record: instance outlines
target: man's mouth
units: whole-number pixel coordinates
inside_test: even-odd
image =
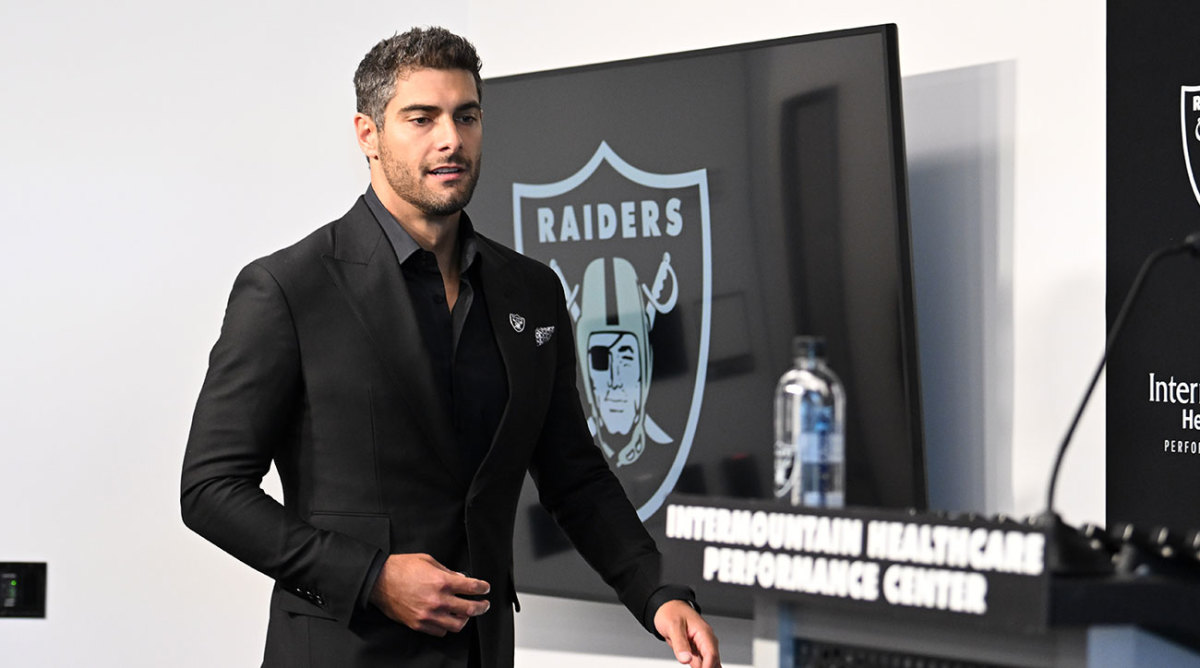
[[[450,176],[460,174],[466,171],[463,167],[457,166],[444,166],[429,170],[429,174],[437,176]]]

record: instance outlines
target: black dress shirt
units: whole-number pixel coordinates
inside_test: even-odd
[[[482,259],[477,250],[474,230],[468,216],[464,212],[459,220],[460,274],[459,295],[452,309],[448,307],[443,279],[434,254],[421,248],[384,207],[370,187],[365,195],[368,205],[384,229],[402,269],[442,403],[448,408],[464,468],[463,477],[470,481],[490,446],[508,400],[507,374],[492,330],[479,268]]]

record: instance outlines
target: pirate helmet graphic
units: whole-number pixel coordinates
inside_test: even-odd
[[[636,273],[632,265],[624,258],[598,258],[589,263],[584,273],[576,338],[591,413],[590,422],[601,448],[609,458],[615,457],[618,467],[636,461],[644,449],[645,405],[651,382],[652,354],[649,338],[650,328]]]

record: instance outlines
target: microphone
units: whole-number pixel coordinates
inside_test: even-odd
[[[1070,536],[1076,533],[1068,527],[1054,511],[1055,491],[1064,456],[1088,402],[1105,367],[1112,348],[1151,269],[1162,259],[1172,255],[1187,253],[1194,258],[1200,257],[1200,230],[1186,236],[1181,243],[1165,246],[1151,253],[1142,264],[1131,285],[1109,331],[1102,356],[1066,433],[1058,449],[1048,488],[1046,510],[1041,519],[1049,533],[1047,547],[1047,564],[1053,572],[1107,572],[1112,570],[1111,561],[1097,562],[1086,541],[1079,535],[1073,541]]]

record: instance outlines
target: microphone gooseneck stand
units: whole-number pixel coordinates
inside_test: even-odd
[[[1046,510],[1039,520],[1047,532],[1046,565],[1051,572],[1062,574],[1086,574],[1111,572],[1113,568],[1111,559],[1091,548],[1085,536],[1066,524],[1054,510],[1054,502],[1057,483],[1064,456],[1088,402],[1104,369],[1113,346],[1151,269],[1163,258],[1187,252],[1193,257],[1200,257],[1200,232],[1192,232],[1181,243],[1160,248],[1149,255],[1141,266],[1110,328],[1102,356],[1066,433],[1058,449],[1048,488]]]

